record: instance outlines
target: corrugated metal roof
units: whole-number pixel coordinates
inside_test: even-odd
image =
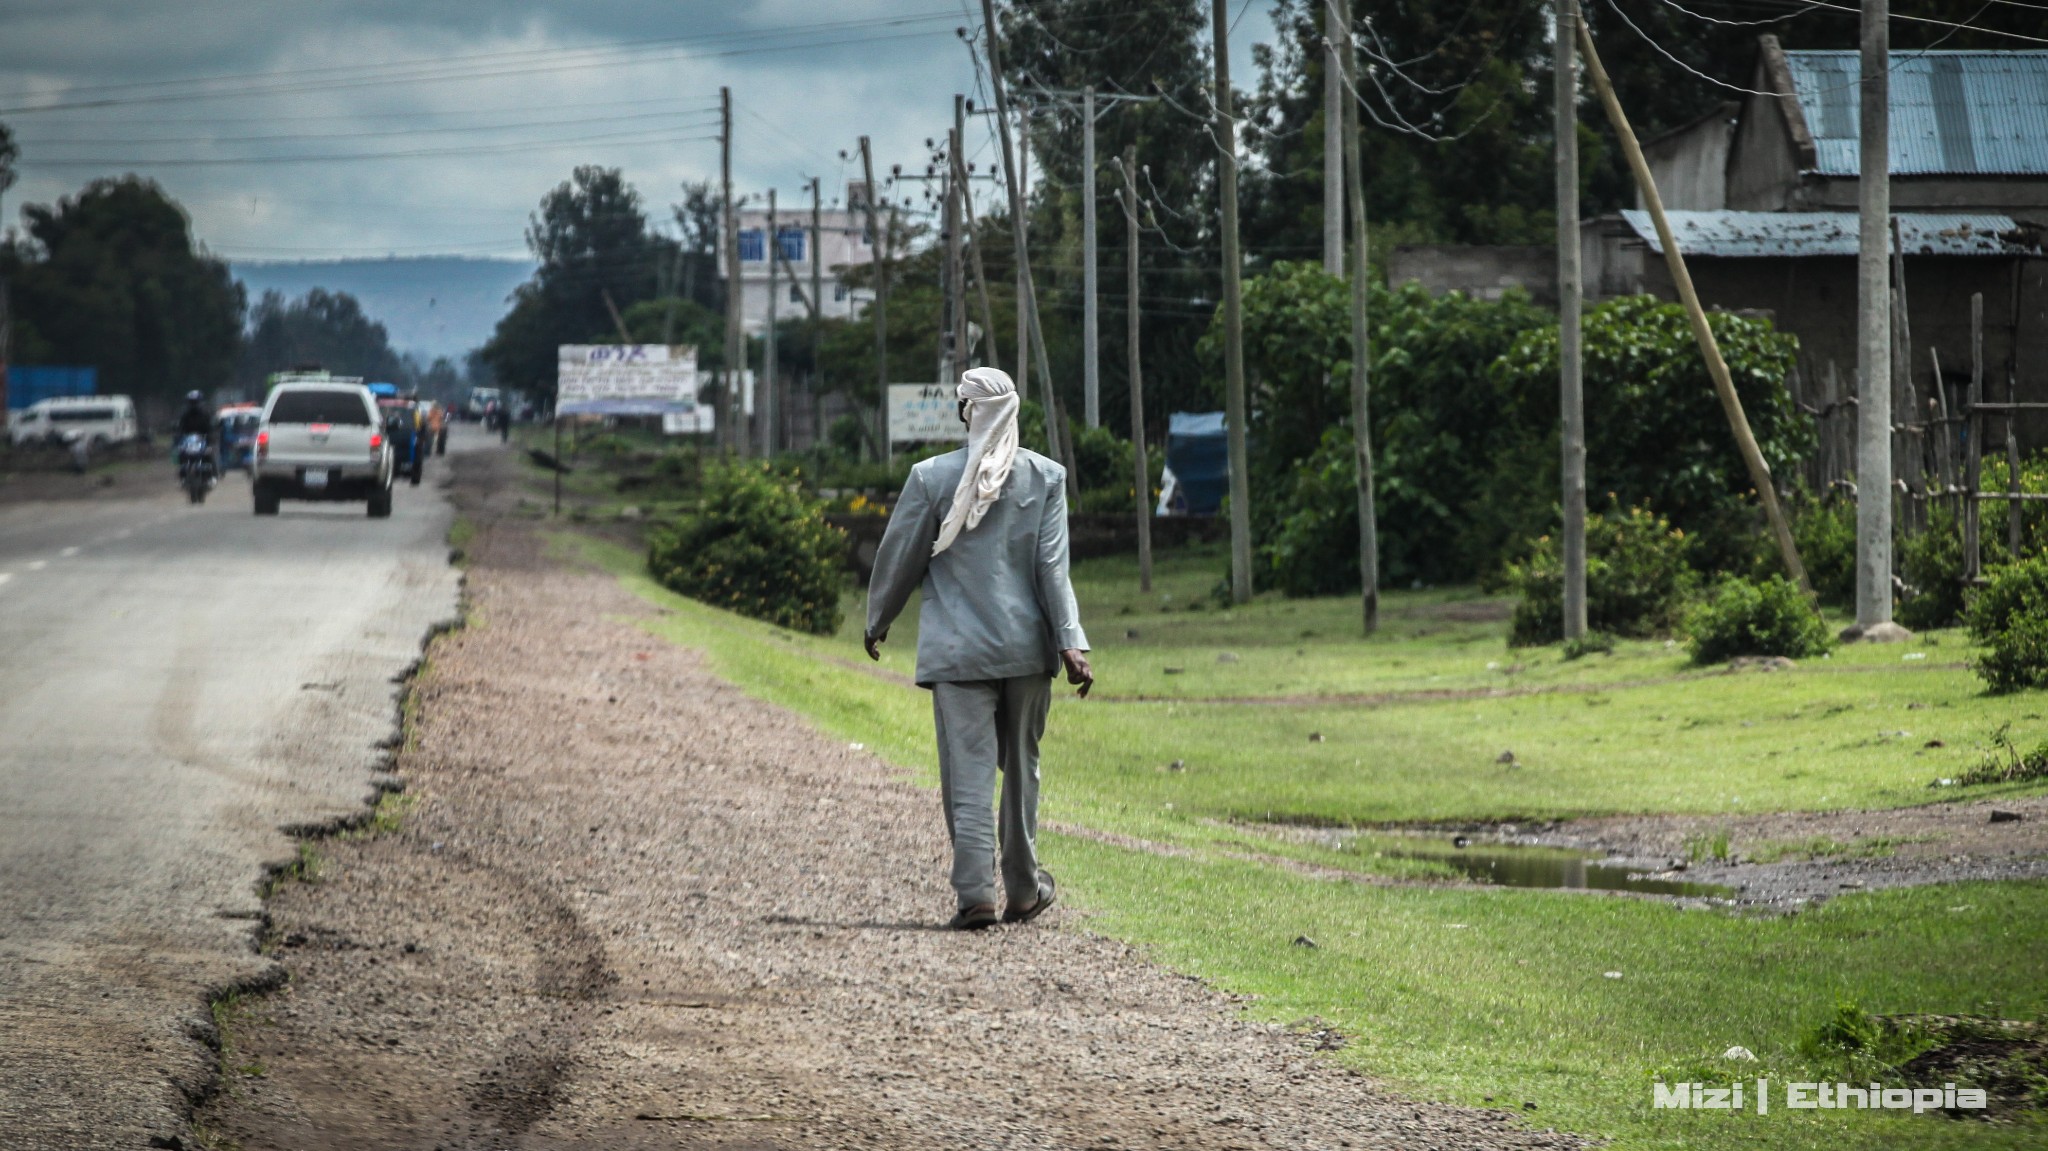
[[[1858,249],[1858,216],[1850,212],[1761,212],[1727,211],[1673,211],[1666,213],[1682,253],[1708,257],[1854,256]],[[2009,216],[1902,212],[1897,217],[1901,240],[1907,254],[1981,256],[2040,255],[2042,242],[2038,229],[2020,229]],[[1647,211],[1626,210],[1621,213],[1634,232],[1661,256],[1663,250]]]
[[[1893,53],[1890,81],[1890,170],[1895,175],[2048,175],[2048,51],[1937,51]],[[1784,53],[1816,150],[1816,171],[1824,175],[1853,176],[1858,173],[1858,52],[1801,50]]]

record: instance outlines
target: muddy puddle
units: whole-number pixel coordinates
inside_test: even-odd
[[[1494,844],[1457,846],[1455,841],[1438,841],[1423,849],[1378,848],[1382,856],[1438,863],[1453,869],[1474,882],[1524,888],[1609,890],[1697,898],[1728,898],[1735,894],[1731,887],[1657,877],[1637,869],[1600,862],[1601,857],[1557,849],[1509,846]]]

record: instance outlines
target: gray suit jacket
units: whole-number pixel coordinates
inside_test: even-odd
[[[869,589],[867,635],[882,635],[904,609],[913,590],[922,587],[916,679],[919,684],[981,681],[1051,673],[1059,668],[1059,650],[1089,648],[1069,579],[1067,509],[1062,466],[1034,452],[1019,448],[1005,491],[976,528],[962,531],[947,550],[934,558],[930,553],[967,462],[964,449],[921,462],[913,467],[880,544]]]

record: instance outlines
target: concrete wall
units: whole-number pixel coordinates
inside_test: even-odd
[[[1388,282],[1397,286],[1415,280],[1434,296],[1456,290],[1478,299],[1497,300],[1511,288],[1522,288],[1539,305],[1555,308],[1558,302],[1555,251],[1546,245],[1445,245],[1398,245],[1388,262]]]

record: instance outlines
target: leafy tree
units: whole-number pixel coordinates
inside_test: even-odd
[[[250,313],[251,326],[236,373],[237,383],[247,391],[259,394],[269,373],[314,365],[337,374],[408,385],[414,382],[414,370],[391,349],[384,325],[368,317],[352,294],[316,288],[294,301],[273,290],[265,293]]]
[[[722,215],[722,200],[716,185],[708,179],[683,183],[684,198],[673,206],[673,214],[682,236],[679,255],[680,275],[670,282],[670,293],[694,302],[715,313],[721,313],[724,306],[722,286],[718,271],[718,248]]]
[[[1586,310],[1583,334],[1588,484],[1627,503],[1652,509],[1694,536],[1695,564],[1709,571],[1734,571],[1744,567],[1755,529],[1750,480],[1682,307],[1643,296],[1612,299]],[[1761,451],[1775,476],[1787,476],[1813,446],[1813,426],[1799,412],[1784,382],[1796,363],[1797,339],[1776,331],[1769,320],[1716,312],[1708,318]],[[1556,493],[1559,470],[1556,427],[1557,329],[1549,325],[1525,332],[1495,366],[1500,402],[1498,419],[1545,432],[1535,461],[1511,461],[1512,474],[1496,472],[1495,491],[1534,484],[1543,492]]]
[[[661,267],[674,262],[675,242],[651,233],[638,193],[627,184],[620,170],[581,165],[567,180],[545,195],[527,230],[527,244],[540,264],[532,279],[514,291],[512,307],[482,351],[499,383],[551,396],[556,386],[557,346],[588,342],[617,334],[611,312],[655,296]]]
[[[23,352],[51,360],[98,366],[102,391],[134,395],[151,413],[162,414],[185,390],[214,390],[229,381],[238,349],[245,298],[225,264],[195,247],[183,209],[152,181],[130,176],[97,180],[54,205],[27,205],[23,211],[30,242],[2,252]]]

